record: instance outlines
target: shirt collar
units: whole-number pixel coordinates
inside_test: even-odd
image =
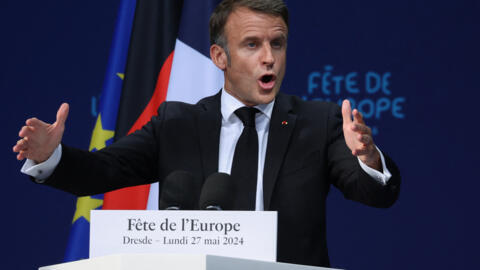
[[[221,99],[221,111],[222,117],[224,121],[229,121],[231,117],[237,109],[245,106],[245,105],[222,88]],[[269,103],[265,104],[261,104],[253,106],[262,112],[270,121],[275,99]]]

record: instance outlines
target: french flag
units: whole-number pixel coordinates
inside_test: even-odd
[[[211,61],[209,55],[209,38],[208,27],[209,17],[220,0],[161,0],[139,0],[136,7],[123,87],[115,134],[115,140],[140,128],[149,121],[151,117],[157,114],[157,109],[163,101],[181,101],[189,103],[195,103],[204,97],[215,94],[223,85],[223,73]],[[158,209],[159,193],[159,185],[155,184],[138,186],[126,188],[106,193],[104,199],[103,209]]]

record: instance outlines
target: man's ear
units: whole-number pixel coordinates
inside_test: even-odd
[[[210,48],[210,56],[213,62],[217,67],[223,71],[226,69],[227,65],[227,56],[225,51],[223,48],[216,44],[212,44]]]

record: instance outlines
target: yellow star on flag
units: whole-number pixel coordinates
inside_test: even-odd
[[[103,129],[101,118],[101,114],[99,114],[94,128],[89,149],[90,152],[94,149],[99,150],[105,147],[106,147],[106,141],[114,137],[114,131]]]
[[[124,80],[124,75],[125,77],[124,73],[116,73],[117,76],[122,80]]]
[[[84,196],[86,197],[78,197],[77,201],[76,210],[72,223],[73,224],[77,220],[82,217],[84,217],[89,223],[90,221],[90,211],[99,207],[103,204],[103,200],[99,199],[95,199],[89,196]]]

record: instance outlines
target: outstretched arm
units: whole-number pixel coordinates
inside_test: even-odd
[[[374,207],[389,207],[395,202],[398,197],[400,184],[400,173],[398,168],[394,162],[384,153],[380,153],[373,141],[370,128],[365,125],[360,113],[356,110],[351,110],[349,101],[343,101],[342,108],[341,116],[337,107],[332,104],[332,112],[334,116],[329,118],[329,148],[328,152],[329,172],[329,176],[335,186],[341,190],[345,197]],[[339,129],[342,124],[343,129]]]
[[[65,127],[65,123],[68,116],[69,106],[67,103],[63,103],[57,112],[56,121],[52,124],[46,123],[36,118],[31,118],[26,121],[26,125],[22,127],[19,133],[19,137],[21,137],[13,148],[13,151],[17,153],[17,159],[22,160],[26,158],[32,160],[37,163],[41,163],[47,160],[52,154],[61,141]]]

